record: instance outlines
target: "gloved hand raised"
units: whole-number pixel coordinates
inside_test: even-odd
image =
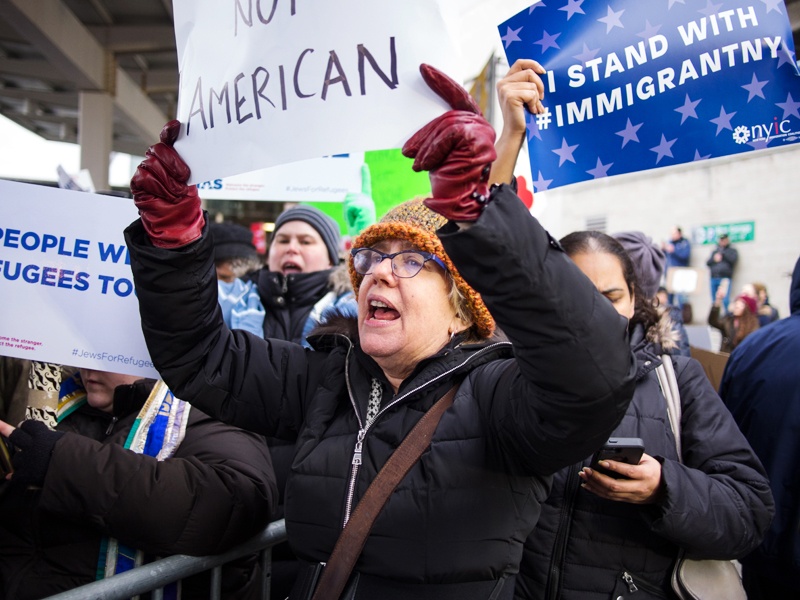
[[[478,106],[465,89],[440,71],[424,63],[420,68],[421,74],[428,85],[454,109],[435,119],[414,134],[403,147],[403,155],[415,159],[412,169],[416,171],[429,170],[433,197],[424,201],[427,207],[451,220],[460,221],[474,221],[479,217],[489,197],[488,181],[491,164],[497,156],[494,148],[495,132],[489,123],[484,119]]]
[[[161,143],[156,144],[147,150],[145,159],[139,166],[131,181],[131,190],[144,227],[154,245],[164,248],[173,248],[183,246],[200,237],[204,220],[196,187],[185,185],[191,173],[189,168],[172,146],[176,139],[180,130],[180,121],[174,120],[166,124],[160,134]]]

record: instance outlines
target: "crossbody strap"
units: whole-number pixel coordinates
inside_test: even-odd
[[[391,494],[429,446],[434,432],[445,410],[451,406],[460,384],[452,388],[429,409],[394,452],[369,487],[353,512],[351,517],[339,537],[320,579],[312,600],[337,600],[345,586],[375,521]]]
[[[681,404],[680,391],[671,357],[668,355],[663,355],[661,365],[655,369],[662,392],[667,402],[668,413],[670,424],[673,434],[679,462],[683,464],[682,454],[681,431],[681,417],[682,413]]]

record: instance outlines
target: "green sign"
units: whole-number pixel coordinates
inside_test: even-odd
[[[429,196],[431,188],[427,172],[414,172],[411,167],[414,160],[403,157],[400,149],[372,151],[365,152],[365,162],[369,165],[371,174],[373,198],[376,206],[376,214],[378,219],[395,206],[405,201],[421,195]],[[336,220],[340,225],[342,234],[346,234],[347,230],[342,213],[343,209],[341,203],[331,202],[303,203],[309,204],[321,210]]]
[[[692,244],[716,244],[721,234],[728,234],[731,243],[754,241],[755,237],[755,223],[752,221],[741,223],[714,225],[696,227],[692,229]]]

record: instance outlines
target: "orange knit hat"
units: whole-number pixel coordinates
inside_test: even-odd
[[[489,338],[495,330],[494,320],[477,292],[462,278],[446,253],[435,231],[445,225],[447,219],[424,206],[422,197],[404,202],[391,210],[376,224],[365,229],[352,243],[352,248],[371,247],[384,239],[402,239],[411,243],[415,248],[435,255],[445,264],[457,287],[466,299],[468,308],[471,314],[476,332],[481,338]],[[364,276],[355,272],[352,255],[349,259],[349,271],[353,288],[357,297],[359,288]]]

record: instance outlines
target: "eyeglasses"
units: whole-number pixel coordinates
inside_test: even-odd
[[[411,278],[417,275],[422,269],[425,263],[432,260],[446,270],[444,262],[436,256],[428,252],[416,250],[405,250],[390,254],[386,254],[371,248],[353,248],[350,253],[353,258],[353,265],[357,273],[364,275],[371,274],[384,259],[390,259],[393,274],[400,278]]]

